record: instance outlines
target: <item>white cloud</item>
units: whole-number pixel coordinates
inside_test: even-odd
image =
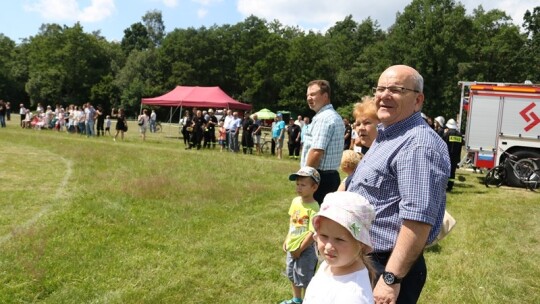
[[[177,6],[178,4],[178,0],[163,0],[164,5],[167,7],[168,7],[172,8]]]
[[[215,3],[218,3],[224,1],[222,0],[191,0],[192,2],[200,4],[204,6],[209,6]]]
[[[477,8],[481,4],[486,12],[493,9],[498,9],[504,12],[511,17],[514,23],[521,26],[523,22],[523,17],[526,11],[528,10],[532,12],[536,6],[540,6],[538,0],[522,0],[518,1],[510,0],[499,0],[495,1],[485,0],[462,0],[469,14],[472,14],[473,9]]]
[[[380,1],[376,3],[364,1],[336,0],[331,1],[313,0],[301,0],[297,1],[285,0],[238,0],[237,8],[242,15],[247,16],[252,14],[270,21],[277,19],[284,24],[289,25],[304,25],[310,27],[326,28],[345,18],[348,15],[352,15],[355,20],[360,21],[365,19],[370,16],[384,26],[388,26],[392,24],[395,19],[395,12],[401,7],[400,3],[407,2],[403,0],[392,0]],[[384,22],[385,17],[391,16],[390,22]]]
[[[112,15],[115,9],[115,5],[113,0],[92,0],[91,5],[83,9],[80,13],[78,19],[83,22],[94,22],[102,20]]]
[[[207,15],[208,11],[208,10],[202,8],[197,11],[197,15],[199,18],[203,18]]]
[[[24,6],[25,10],[38,12],[46,20],[55,22],[64,21],[98,22],[112,15],[115,9],[115,5],[113,0],[92,0],[90,5],[82,9],[79,8],[78,1],[74,0],[41,0]]]
[[[237,9],[244,17],[254,15],[269,21],[276,19],[285,25],[298,26],[305,28],[316,28],[324,30],[342,20],[348,15],[352,15],[354,20],[361,22],[369,17],[378,22],[382,29],[386,29],[395,22],[396,12],[403,12],[406,6],[410,4],[412,0],[357,1],[349,0],[295,0],[237,0]],[[523,16],[527,9],[531,10],[538,5],[538,0],[521,0],[517,2],[513,0],[459,0],[455,3],[462,2],[469,14],[481,3],[486,11],[497,8],[504,11],[513,18],[514,24],[521,25]]]
[[[208,8],[217,3],[222,2],[222,0],[191,0],[191,1],[200,5],[200,7],[197,11],[197,17],[200,19],[202,19],[207,16],[208,12],[209,14]]]

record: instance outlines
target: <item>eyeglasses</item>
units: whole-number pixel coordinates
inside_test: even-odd
[[[398,95],[406,93],[404,92],[407,91],[411,91],[416,93],[420,93],[420,91],[412,89],[404,88],[406,87],[392,86],[387,87],[383,86],[376,86],[378,87],[373,87],[373,94],[376,95],[382,95],[387,89],[394,95]]]

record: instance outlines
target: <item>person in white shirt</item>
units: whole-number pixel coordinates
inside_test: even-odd
[[[346,303],[351,304],[369,304],[374,303],[372,288],[373,276],[375,272],[372,264],[367,254],[372,251],[372,245],[369,230],[375,215],[374,207],[361,195],[350,192],[338,191],[326,195],[319,212],[313,219],[313,223],[319,256],[325,258],[307,288],[303,303],[308,304]]]
[[[150,126],[150,131],[151,133],[155,133],[156,131],[156,125],[157,115],[153,109],[150,115],[150,122],[149,120]]]

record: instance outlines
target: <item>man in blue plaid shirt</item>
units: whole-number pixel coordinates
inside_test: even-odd
[[[450,171],[448,151],[444,142],[425,122],[421,116],[421,109],[424,101],[422,76],[414,69],[408,66],[398,65],[390,67],[382,73],[374,91],[380,122],[377,138],[358,166],[347,188],[348,191],[359,193],[374,205],[377,214],[370,231],[374,247],[372,255],[379,278],[373,292],[376,303],[417,303],[427,276],[427,271],[423,253],[424,247],[435,239],[440,229],[445,210],[447,181]]]
[[[331,91],[329,82],[325,80],[312,80],[308,85],[306,97],[309,108],[317,112],[307,130],[303,135],[304,141],[300,164],[300,167],[309,166],[317,169],[321,177],[321,180],[318,188],[314,195],[315,200],[321,205],[326,194],[337,190],[341,181],[338,170],[343,151],[345,129],[342,118],[333,108],[330,97]]]

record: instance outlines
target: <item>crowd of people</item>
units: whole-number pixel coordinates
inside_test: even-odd
[[[117,109],[113,108],[111,114],[106,114],[102,106],[95,107],[89,102],[81,106],[71,105],[65,108],[58,104],[53,109],[50,105],[44,106],[38,102],[34,111],[26,107],[22,102],[19,106],[20,124],[20,128],[40,130],[54,130],[60,132],[64,132],[85,135],[88,137],[111,135],[115,141],[120,134],[123,141],[124,133],[127,132],[127,121],[124,109]],[[149,115],[147,109],[144,109],[141,115],[139,115],[139,131],[143,140],[145,140],[147,129],[151,132],[156,132],[156,114],[153,109]],[[10,103],[0,100],[0,126],[6,127],[6,121],[11,121],[11,108]],[[116,133],[112,136],[113,119],[116,119],[115,129]]]

